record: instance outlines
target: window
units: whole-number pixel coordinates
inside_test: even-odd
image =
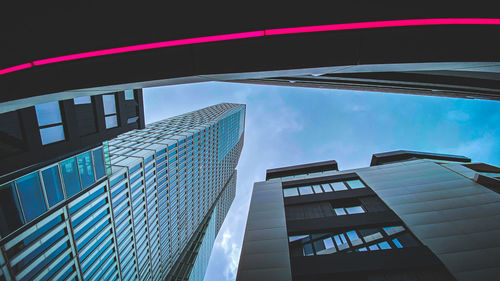
[[[102,96],[104,109],[106,127],[107,129],[116,127],[119,125],[118,124],[115,95],[111,94]]]
[[[126,90],[124,91],[125,93],[125,100],[134,100],[134,90]]]
[[[354,214],[365,213],[364,209],[360,206],[351,206],[353,207],[348,207],[334,208],[334,210],[337,216],[350,214]]]
[[[0,186],[0,234],[5,237],[6,235],[20,227],[24,222],[20,206],[16,192],[14,182],[11,182]]]
[[[35,105],[35,109],[37,117],[40,135],[41,137],[42,145],[46,145],[48,144],[65,140],[64,127],[63,127],[59,102],[49,102],[47,103]]]
[[[315,185],[311,186],[313,187],[315,193],[323,193],[323,191],[320,185]]]
[[[285,188],[284,190],[283,188],[284,197],[298,196],[299,195],[297,189],[298,188]]]
[[[83,97],[78,97],[73,99],[75,105],[86,104],[91,104],[91,98],[90,96],[87,96]]]
[[[47,210],[38,172],[36,172],[25,176],[21,178],[16,181],[17,186],[21,205],[24,211],[25,217],[27,221],[30,221],[37,217]]]
[[[64,199],[64,196],[62,188],[58,166],[56,165],[44,170],[41,172],[46,193],[49,205],[51,207]]]
[[[105,176],[105,166],[104,161],[103,150],[102,148],[98,148],[98,149],[92,151],[93,156],[96,175],[96,179],[99,179]]]
[[[78,165],[81,181],[83,188],[85,188],[89,186],[93,183],[95,182],[94,176],[93,165],[90,151],[89,151],[77,156]]]
[[[367,187],[359,180],[349,180],[351,181],[347,181],[347,183],[349,186],[349,187],[353,189],[363,188]]]
[[[304,187],[299,187],[300,195],[304,195],[313,194],[313,192],[311,186],[302,186]]]
[[[74,157],[64,161],[60,163],[61,171],[66,192],[67,196],[70,197],[74,195],[80,191],[81,187],[80,180],[78,172],[76,159]]]
[[[330,184],[332,187],[334,191],[348,190],[347,189],[347,188],[343,182],[332,182],[334,183],[330,183]]]

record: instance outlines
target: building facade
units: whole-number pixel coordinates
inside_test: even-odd
[[[370,167],[351,170],[338,171],[336,161],[330,161],[266,170],[266,181],[255,183],[252,196],[237,276],[237,281],[252,280],[336,280],[496,280],[500,272],[500,240],[497,235],[500,231],[500,168],[482,163],[472,163],[467,157],[407,151],[395,151],[373,155]]]
[[[236,177],[235,169],[243,144],[245,105],[220,104],[154,123],[144,129],[129,131],[93,149],[79,153],[5,183],[1,186],[0,239],[0,280],[164,280],[191,252],[191,260],[178,273],[195,281],[203,277],[213,241],[222,221],[234,198]]]

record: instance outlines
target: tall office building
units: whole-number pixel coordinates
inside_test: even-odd
[[[243,144],[245,105],[220,104],[151,124],[145,129],[126,132],[94,149],[82,152],[2,184],[1,195],[0,280],[200,280],[204,274],[214,239],[235,195],[236,173],[235,169]]]
[[[266,181],[255,183],[252,196],[237,276],[237,281],[256,280],[364,280],[419,280],[497,280],[500,275],[500,168],[482,163],[472,163],[467,157],[406,151],[396,151],[373,155],[370,167],[350,170],[338,171],[335,160],[267,170]]]

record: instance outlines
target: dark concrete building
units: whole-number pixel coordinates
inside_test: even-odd
[[[16,110],[0,113],[0,160],[9,165],[0,165],[0,184],[48,165],[68,157],[101,145],[103,141],[107,141],[121,134],[134,129],[141,129],[145,127],[142,89],[138,89],[59,100],[52,100],[41,96],[36,105]]]
[[[255,183],[252,196],[237,276],[237,281],[256,280],[420,280],[497,280],[500,273],[500,168],[482,163],[471,163],[471,159],[461,156],[405,151],[395,151],[373,155],[370,167],[343,171],[338,171],[336,161],[330,161],[266,170],[266,181]]]

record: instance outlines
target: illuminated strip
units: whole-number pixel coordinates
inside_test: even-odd
[[[415,19],[367,22],[338,24],[302,27],[271,29],[257,31],[200,37],[159,42],[107,49],[74,54],[39,60],[33,62],[7,68],[0,70],[0,75],[36,66],[61,62],[101,56],[160,48],[185,45],[249,38],[267,36],[303,33],[330,31],[394,27],[420,26],[433,25],[500,25],[500,19],[470,18],[443,18],[441,19]]]
[[[500,25],[500,19],[465,18],[452,18],[448,19],[420,19],[402,20],[380,21],[370,22],[352,23],[325,25],[289,28],[271,29],[265,30],[266,36],[313,32],[332,31],[344,30],[363,29],[374,28],[397,27],[417,26],[434,25]]]
[[[0,70],[0,75],[16,71],[32,67],[32,63],[26,63],[24,64],[23,64],[7,68],[3,69]]]

